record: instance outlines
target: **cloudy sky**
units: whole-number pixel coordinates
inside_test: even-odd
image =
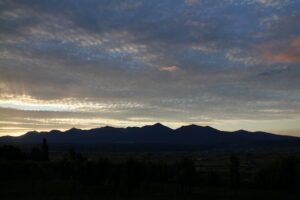
[[[74,127],[86,129],[108,125],[117,126],[138,126],[160,122],[174,128],[186,124],[208,125],[224,130],[234,130],[241,129],[270,131],[282,134],[300,135],[300,0],[0,0],[0,135],[17,135],[32,130],[68,129]]]

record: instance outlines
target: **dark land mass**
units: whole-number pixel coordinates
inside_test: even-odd
[[[100,151],[111,152],[158,152],[171,151],[175,152],[184,151],[226,150],[259,150],[282,149],[298,149],[300,146],[300,138],[296,137],[279,135],[263,132],[251,132],[243,130],[232,132],[221,131],[208,126],[199,126],[195,125],[183,126],[174,130],[159,123],[142,127],[115,128],[111,127],[96,128],[89,130],[82,130],[74,128],[63,132],[58,130],[53,130],[49,132],[29,132],[19,137],[5,136],[0,138],[0,144],[11,144],[30,148],[35,145],[40,143],[44,137],[51,145],[53,151],[61,151],[66,150],[72,147],[82,151],[96,152]]]
[[[43,132],[31,132],[19,137],[0,137],[0,191],[1,199],[86,199],[90,200],[95,199],[143,200],[184,199],[229,199],[233,200],[254,199],[261,199],[286,200],[293,199],[298,200],[300,196],[300,153],[298,149],[300,141],[298,137],[283,136],[260,132],[251,133],[246,131],[224,132],[212,128],[192,125],[173,130],[160,124],[138,128],[117,128],[107,127],[89,130],[70,129],[64,132],[57,131]]]
[[[81,153],[73,149],[68,152],[61,152],[59,156],[49,153],[46,145],[40,143],[40,147],[35,147],[29,152],[25,152],[16,147],[5,145],[0,147],[0,191],[1,199],[76,199],[80,200],[107,199],[131,199],[148,200],[187,199],[191,200],[202,199],[229,199],[233,200],[256,199],[288,200],[293,199],[298,200],[300,195],[300,165],[300,153],[213,153],[208,152],[178,153],[110,153],[100,152],[94,155]],[[48,149],[51,150],[51,144]]]

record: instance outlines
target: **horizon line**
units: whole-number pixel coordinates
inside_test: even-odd
[[[299,136],[287,134],[283,134],[266,131],[257,130],[253,131],[252,131],[245,129],[239,129],[230,131],[226,130],[222,130],[208,125],[204,126],[193,123],[185,125],[182,125],[176,128],[172,128],[166,125],[161,122],[155,122],[157,123],[150,124],[146,124],[139,126],[115,126],[105,125],[97,127],[91,128],[76,128],[75,126],[67,129],[55,129],[38,131],[36,130],[28,131],[22,134],[18,135],[6,135],[0,136],[0,138],[3,137],[19,137],[25,135],[29,133],[33,133],[34,132],[39,134],[42,133],[48,133],[54,131],[58,131],[64,133],[73,129],[76,129],[82,131],[88,131],[96,129],[107,128],[118,128],[122,129],[131,128],[143,128],[149,126],[161,125],[162,126],[170,129],[173,131],[177,130],[181,128],[191,126],[195,126],[205,128],[211,128],[221,132],[233,133],[241,131],[244,131],[250,133],[257,133],[261,132],[262,133],[266,133],[270,134],[283,136],[298,137],[300,138]]]

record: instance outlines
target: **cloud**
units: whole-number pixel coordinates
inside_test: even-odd
[[[264,59],[269,63],[299,63],[300,61],[300,51],[299,49],[300,45],[300,41],[299,37],[297,37],[291,40],[285,40],[281,42],[275,42],[266,44],[261,46],[261,50],[263,53]]]
[[[201,2],[201,0],[185,0],[186,4],[191,5],[195,5]]]
[[[289,52],[281,53],[277,53],[273,54],[270,52],[266,52],[265,54],[265,58],[271,63],[296,63],[300,62],[300,54],[298,53]]]
[[[240,1],[230,0],[226,0],[226,2],[235,5],[256,5],[264,7],[269,7],[279,9],[283,8],[283,7],[291,4],[296,2],[298,1],[292,0],[246,0]]]
[[[254,0],[254,2],[256,1],[258,3],[265,6],[270,6],[274,7],[283,6],[292,2],[289,0]]]
[[[18,130],[29,129],[36,124],[44,124],[37,118],[42,118],[50,129],[59,124],[61,128],[71,127],[72,119],[77,122],[83,120],[82,127],[96,126],[96,118],[101,125],[106,121],[113,124],[138,124],[157,121],[181,124],[207,122],[214,124],[225,120],[242,119],[246,120],[251,119],[270,120],[297,117],[297,113],[290,110],[299,111],[300,74],[299,67],[299,18],[296,13],[300,8],[299,1],[259,0],[235,1],[231,0],[216,0],[186,1],[180,0],[102,1],[92,0],[88,1],[70,0],[53,1],[15,0],[13,1],[1,1],[0,24],[0,101],[3,109],[10,109],[6,113],[8,117],[1,115],[0,120],[8,122],[6,127],[12,127],[11,122],[20,122]],[[280,110],[276,115],[269,110]]]
[[[161,71],[174,72],[180,69],[178,68],[180,67],[174,66],[163,66],[165,67],[160,67],[159,70]]]
[[[299,50],[300,46],[300,36],[296,38],[291,41],[291,48],[298,48]]]

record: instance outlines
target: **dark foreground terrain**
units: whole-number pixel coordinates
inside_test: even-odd
[[[253,152],[238,152],[234,153],[226,152],[211,152],[169,153],[165,152],[155,153],[107,153],[81,154],[72,149],[67,152],[49,152],[47,143],[45,140],[42,147],[37,147],[28,152],[13,146],[0,146],[0,185],[1,199],[159,199],[281,199],[300,199],[300,176],[299,171],[300,153],[295,152],[291,153]]]

